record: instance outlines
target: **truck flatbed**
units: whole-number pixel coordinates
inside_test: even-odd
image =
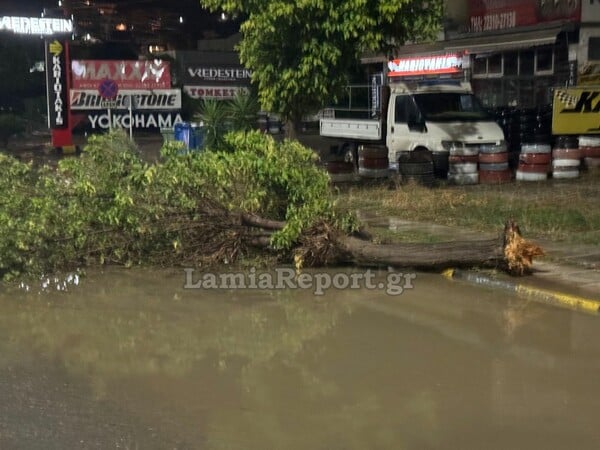
[[[382,121],[375,119],[361,119],[339,118],[322,118],[320,121],[320,135],[327,137],[353,139],[367,141],[378,141],[382,139],[383,133]]]

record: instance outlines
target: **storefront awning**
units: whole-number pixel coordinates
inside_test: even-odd
[[[499,35],[490,35],[457,39],[446,41],[445,51],[467,51],[471,53],[485,53],[534,47],[535,46],[554,44],[559,33],[564,30],[564,27],[560,26],[545,29]]]

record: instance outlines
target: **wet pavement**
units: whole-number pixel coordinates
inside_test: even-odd
[[[0,292],[0,448],[5,449],[308,449],[596,449],[600,444],[600,430],[597,425],[600,404],[595,393],[600,366],[600,331],[598,317],[525,301],[509,293],[448,281],[438,274],[416,273],[411,288],[394,297],[378,289],[330,289],[318,297],[309,289],[188,289],[184,270],[113,269],[91,273],[59,291],[53,282]],[[374,285],[389,282],[388,271],[376,271]],[[357,272],[339,269],[318,273],[342,276]]]

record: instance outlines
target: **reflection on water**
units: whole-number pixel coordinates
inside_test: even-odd
[[[436,274],[418,274],[413,288],[396,297],[374,289],[329,290],[320,298],[305,290],[218,290],[184,289],[184,271],[117,270],[91,274],[62,290],[12,289],[0,294],[0,368],[17,367],[33,360],[43,368],[63,368],[68,380],[90,386],[91,402],[118,406],[124,421],[132,419],[143,433],[150,429],[177,443],[177,448],[239,449],[566,448],[596,448],[600,438],[595,419],[600,407],[594,394],[600,367],[600,340],[598,318],[525,302],[508,294],[449,282]]]

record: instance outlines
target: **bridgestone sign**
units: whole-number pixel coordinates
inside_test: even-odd
[[[177,89],[164,89],[162,90],[120,90],[118,94],[114,99],[114,105],[110,108],[121,109],[128,109],[130,105],[130,99],[133,99],[133,107],[137,110],[177,110],[181,109],[181,90]],[[70,105],[72,110],[91,110],[106,109],[106,104],[101,95],[96,91],[90,90],[72,89],[70,95]]]
[[[0,17],[0,31],[10,31],[16,34],[36,35],[49,36],[60,34],[73,34],[73,24],[70,19],[56,18],[43,18],[6,16]]]

